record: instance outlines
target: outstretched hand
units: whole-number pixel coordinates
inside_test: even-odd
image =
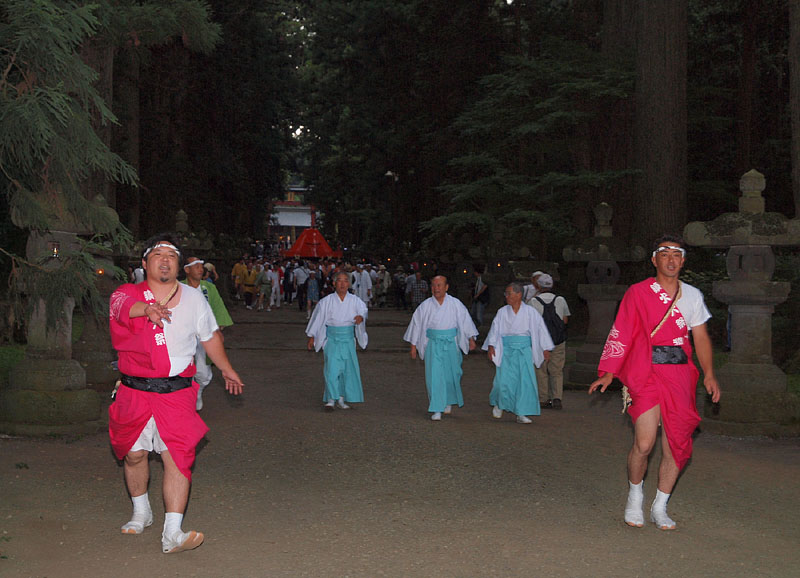
[[[161,305],[158,303],[147,303],[144,308],[144,313],[148,320],[156,325],[160,328],[164,328],[164,321],[171,322],[171,310],[166,307]]]
[[[704,386],[709,395],[711,395],[712,403],[718,403],[721,396],[721,390],[719,384],[714,376],[704,376]]]
[[[604,393],[612,381],[613,379],[613,373],[607,371],[603,376],[594,381],[589,387],[588,393],[591,394],[595,392],[599,387],[601,393]]]
[[[232,369],[224,371],[221,372],[225,382],[225,387],[228,392],[233,395],[238,395],[242,393],[244,385],[236,372]]]

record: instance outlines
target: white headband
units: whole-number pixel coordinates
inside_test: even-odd
[[[668,251],[678,251],[682,254],[680,255],[685,258],[686,254],[686,250],[679,246],[662,246],[654,250],[652,254],[653,257],[656,257],[657,253]]]
[[[202,264],[206,263],[202,260],[196,259],[184,265],[184,268],[187,268],[197,264]]]
[[[153,249],[164,247],[169,248],[175,251],[180,256],[180,252],[177,247],[165,241],[158,243],[152,247],[148,248],[143,255],[144,260]]]

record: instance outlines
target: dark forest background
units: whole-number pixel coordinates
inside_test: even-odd
[[[271,202],[282,198],[290,178],[311,187],[305,199],[322,212],[321,228],[331,241],[379,257],[429,251],[448,253],[491,242],[528,247],[535,258],[559,259],[562,247],[592,234],[592,208],[602,200],[615,207],[614,232],[627,242],[647,242],[657,230],[680,230],[688,220],[706,220],[737,208],[738,178],[752,167],[767,175],[766,209],[793,216],[790,101],[790,6],[783,0],[520,1],[490,0],[329,0],[324,2],[269,0],[100,1],[94,3],[101,26],[81,48],[82,58],[98,72],[97,88],[119,121],[97,128],[110,147],[139,172],[135,187],[100,179],[90,184],[90,197],[101,191],[136,239],[173,226],[176,211],[185,209],[194,229],[243,239],[264,237]],[[5,217],[4,243],[17,234]]]

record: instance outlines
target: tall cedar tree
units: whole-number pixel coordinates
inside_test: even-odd
[[[96,15],[97,7],[45,0],[5,0],[0,7],[0,68],[4,71],[0,83],[0,167],[4,192],[12,221],[16,226],[33,234],[59,229],[89,232],[86,250],[71,254],[62,254],[57,263],[28,262],[15,256],[14,280],[9,286],[19,293],[14,300],[16,304],[27,304],[27,315],[44,303],[50,326],[63,320],[65,302],[89,298],[97,308],[102,307],[95,285],[95,265],[91,256],[95,233],[110,242],[127,242],[128,234],[113,214],[88,200],[81,187],[93,170],[108,179],[128,184],[135,184],[135,171],[108,148],[95,131],[95,126],[115,122],[115,117],[95,88],[98,75],[80,57],[81,46],[96,33],[100,24]]]

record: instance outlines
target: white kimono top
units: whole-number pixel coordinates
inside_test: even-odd
[[[307,336],[314,337],[315,351],[320,351],[327,341],[326,326],[355,326],[355,337],[361,347],[365,349],[368,343],[368,337],[365,326],[368,313],[367,305],[353,294],[347,293],[344,300],[340,299],[337,293],[333,293],[320,300],[313,312],[305,331]],[[361,324],[355,325],[355,317],[360,315],[364,320]]]
[[[424,360],[424,355],[428,340],[426,333],[428,329],[457,329],[456,341],[463,354],[469,354],[469,339],[478,335],[478,331],[475,326],[468,311],[461,301],[451,296],[446,294],[441,306],[435,297],[429,297],[420,304],[415,311],[403,339],[416,347],[420,358]]]
[[[489,332],[482,346],[482,350],[488,350],[489,346],[493,346],[495,351],[493,361],[496,366],[500,366],[502,362],[503,348],[502,337],[512,335],[527,335],[531,336],[532,352],[532,360],[535,367],[540,367],[544,360],[543,350],[553,350],[554,345],[541,315],[531,306],[521,303],[518,312],[515,314],[511,306],[507,305],[499,309],[493,321]]]

